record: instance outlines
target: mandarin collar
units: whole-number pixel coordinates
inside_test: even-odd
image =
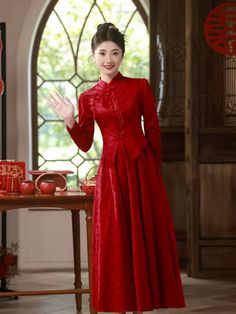
[[[108,83],[104,81],[100,78],[100,79],[97,84],[96,87],[101,90],[108,90],[115,87],[119,81],[123,79],[123,75],[119,72],[118,72],[115,77],[111,80],[112,81]]]

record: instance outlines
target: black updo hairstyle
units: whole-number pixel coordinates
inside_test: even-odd
[[[100,24],[97,26],[97,30],[96,32],[92,38],[91,45],[91,49],[93,54],[98,45],[105,41],[111,41],[118,45],[121,48],[123,56],[125,52],[125,38],[124,34],[119,31],[119,30],[114,24],[110,23],[102,23],[104,24]]]

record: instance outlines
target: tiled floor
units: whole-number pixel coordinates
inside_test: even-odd
[[[200,313],[205,314],[212,313],[216,314],[220,313],[224,314],[231,313],[236,313],[236,282],[228,281],[204,280],[189,278],[184,274],[182,274],[183,283],[187,304],[187,308],[183,309],[160,310],[154,311],[157,313],[169,314],[192,313]],[[50,296],[38,296],[28,297],[30,296],[21,297],[17,300],[0,299],[0,314],[77,314],[73,295],[52,295]],[[73,287],[73,272],[52,272],[44,273],[39,272],[33,274],[29,273],[25,273],[18,276],[15,282],[10,288],[22,290],[31,289],[64,289]],[[83,295],[83,309],[82,313],[89,313],[88,302],[88,295]],[[83,282],[87,282],[86,273],[83,274]],[[146,312],[147,314],[152,312]]]

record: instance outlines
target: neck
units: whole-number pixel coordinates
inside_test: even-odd
[[[113,80],[113,78],[119,73],[117,72],[111,75],[108,75],[101,73],[100,77],[104,82],[109,83]]]

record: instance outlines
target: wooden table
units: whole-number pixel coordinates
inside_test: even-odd
[[[0,197],[0,212],[16,209],[27,208],[39,208],[43,210],[49,208],[70,210],[72,214],[73,247],[74,259],[74,266],[75,280],[74,285],[75,289],[68,290],[48,290],[26,291],[0,292],[0,296],[21,296],[40,295],[63,294],[75,294],[76,304],[77,311],[81,311],[82,305],[82,293],[89,293],[90,295],[89,302],[90,300],[90,313],[94,313],[91,303],[91,281],[92,277],[91,268],[91,245],[92,223],[93,201],[93,195],[87,195],[82,192],[56,192],[55,195],[43,195],[39,194],[29,195],[9,195]],[[80,243],[80,211],[85,211],[86,215],[87,240],[89,284],[89,289],[82,289],[81,274],[81,266]]]

